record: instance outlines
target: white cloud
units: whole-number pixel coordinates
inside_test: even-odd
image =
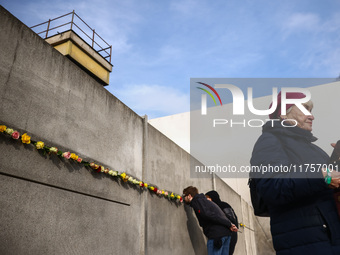
[[[289,49],[288,53],[294,51],[295,53],[294,57],[291,57],[291,61],[298,69],[310,73],[312,76],[317,75],[325,77],[331,77],[338,74],[340,70],[340,65],[338,60],[340,56],[340,52],[338,48],[340,37],[339,33],[340,27],[340,14],[337,12],[321,18],[318,14],[312,13],[295,13],[287,16],[281,25],[284,43],[286,44],[285,49]]]
[[[99,1],[90,2],[80,8],[83,18],[91,27],[95,28],[97,33],[107,42],[112,45],[112,49],[113,53],[118,54],[122,54],[128,52],[133,46],[128,40],[130,34],[134,33],[134,27],[142,18],[131,1],[119,1],[112,3],[109,1],[103,0],[105,1],[97,2]]]
[[[284,37],[286,37],[292,34],[303,32],[319,31],[321,28],[320,20],[319,16],[313,13],[294,13],[287,17],[287,18],[282,25],[283,25],[283,29]]]
[[[122,89],[117,90],[113,93],[129,107],[140,115],[147,114],[151,118],[160,117],[184,112],[189,111],[190,100],[188,95],[177,89],[169,86],[151,85],[133,85],[131,86],[126,86]]]

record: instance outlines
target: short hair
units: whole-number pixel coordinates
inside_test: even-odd
[[[183,190],[183,194],[187,196],[188,194],[189,196],[189,194],[193,197],[198,194],[198,190],[197,188],[192,186],[189,186]]]

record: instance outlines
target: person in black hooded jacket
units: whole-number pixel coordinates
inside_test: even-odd
[[[208,239],[207,244],[208,255],[229,255],[229,250],[230,236],[233,231],[237,231],[237,227],[228,219],[220,208],[214,203],[208,200],[203,193],[199,194],[197,187],[189,186],[183,190],[183,194],[182,196],[185,203],[190,205],[193,208],[200,225],[203,229],[203,232]]]
[[[314,115],[306,115],[295,105],[286,105],[286,114],[281,113],[281,94],[278,94],[278,109],[270,115],[271,119],[280,121],[269,121],[264,125],[262,134],[257,141],[254,147],[251,160],[252,169],[260,169],[261,171],[252,172],[250,177],[255,181],[258,195],[262,198],[269,210],[271,230],[274,247],[277,255],[299,255],[303,254],[322,255],[340,255],[340,222],[333,195],[333,189],[339,187],[340,180],[338,172],[329,170],[329,156],[320,148],[312,143],[318,140],[311,134]],[[287,93],[287,99],[300,99],[306,96],[301,93]],[[311,113],[313,103],[309,101],[302,105]]]
[[[219,194],[214,190],[208,192],[204,195],[208,198],[207,199],[212,201],[218,205],[222,210],[230,221],[237,227],[238,227],[238,219],[233,209],[227,202],[221,201]],[[234,252],[237,241],[238,235],[237,237],[237,232],[232,232],[231,237],[229,251],[229,255],[232,255]]]

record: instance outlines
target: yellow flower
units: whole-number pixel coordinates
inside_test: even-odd
[[[120,174],[121,177],[124,181],[126,177],[126,173],[122,173],[123,174]]]
[[[165,191],[163,189],[162,191],[162,195],[164,195]]]
[[[180,199],[182,197],[178,195],[177,194],[177,199]]]
[[[174,198],[174,194],[172,192],[170,196],[172,198]]]
[[[70,158],[74,160],[77,160],[78,159],[78,155],[74,154],[76,153],[71,153],[71,154]]]
[[[146,183],[144,183],[144,187],[147,188],[148,186],[148,184]]]
[[[154,191],[154,186],[153,188],[151,185],[150,190]]]
[[[7,127],[4,125],[0,125],[0,132],[2,132],[6,131]]]
[[[40,141],[39,140],[36,144],[36,148],[39,149],[43,149],[44,147],[44,142]]]
[[[21,138],[22,142],[22,143],[29,144],[31,143],[31,139],[30,141],[31,137],[26,134],[28,133],[24,133]]]

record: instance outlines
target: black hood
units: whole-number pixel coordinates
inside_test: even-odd
[[[217,203],[215,204],[220,205],[222,201],[221,200],[219,195],[216,191],[212,190],[212,191],[207,192],[205,195],[210,197],[214,203]]]

